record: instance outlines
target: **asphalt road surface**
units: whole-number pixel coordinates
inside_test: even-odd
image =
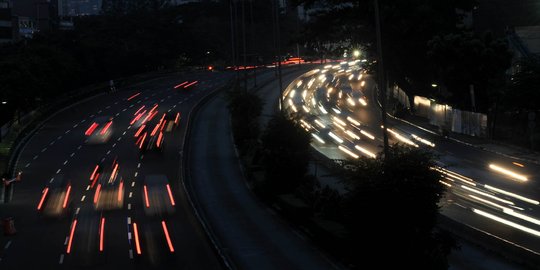
[[[441,173],[445,175],[443,184],[449,187],[447,195],[441,202],[443,214],[457,221],[512,245],[526,254],[533,256],[540,256],[540,210],[539,206],[540,182],[540,167],[537,163],[524,161],[488,151],[457,141],[452,138],[446,138],[411,123],[388,117],[389,139],[391,143],[402,143],[433,150],[437,154]],[[342,67],[322,68],[309,72],[295,79],[284,92],[284,103],[288,112],[300,115],[302,119],[302,124],[313,136],[313,146],[322,153],[332,159],[353,159],[361,156],[372,157],[382,151],[382,135],[380,107],[376,98],[375,83],[371,75],[360,69]],[[337,84],[336,77],[342,82]]]
[[[14,217],[17,235],[0,237],[0,269],[222,269],[221,262],[195,216],[182,187],[179,168],[186,123],[185,117],[198,101],[211,91],[225,84],[232,74],[201,72],[189,74],[165,76],[134,85],[113,93],[105,93],[57,114],[38,130],[23,149],[16,164],[16,171],[23,171],[22,181],[15,183],[13,199],[10,203],[0,205],[1,217]],[[159,121],[163,113],[180,114],[178,127],[168,132],[166,127],[156,134],[162,134],[160,140],[163,151],[140,152],[135,136],[146,117],[156,119],[146,120],[149,128]],[[90,180],[97,165],[100,174],[95,182]],[[91,130],[94,123],[99,125],[95,130]],[[146,132],[149,139],[151,130]],[[106,126],[112,118],[112,124]]]

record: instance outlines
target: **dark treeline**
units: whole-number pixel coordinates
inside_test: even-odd
[[[236,64],[243,64],[244,57],[243,42],[245,32],[247,64],[266,63],[273,61],[275,53],[273,30],[273,9],[270,1],[235,1],[231,7],[227,1],[193,3],[177,6],[168,6],[165,1],[129,1],[137,5],[118,5],[122,1],[104,2],[104,14],[97,16],[74,17],[74,30],[55,30],[51,32],[35,34],[33,38],[0,47],[0,99],[9,101],[2,114],[1,123],[9,120],[15,111],[28,111],[45,102],[66,92],[91,84],[156,70],[180,70],[190,67],[205,67],[210,65],[222,68],[232,65],[231,16],[233,21]],[[287,27],[290,13],[282,12],[282,28]],[[284,49],[289,42],[290,35],[287,31],[283,31],[282,42]]]

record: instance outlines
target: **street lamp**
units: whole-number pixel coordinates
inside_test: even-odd
[[[439,86],[435,83],[433,83],[430,85],[434,88],[438,87]]]
[[[360,56],[361,52],[358,50],[354,50],[353,52],[353,56],[356,58],[358,58]]]
[[[6,105],[7,103],[7,101],[2,101],[1,103],[2,105]]]

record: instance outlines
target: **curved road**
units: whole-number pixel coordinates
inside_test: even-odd
[[[16,183],[12,202],[0,205],[1,217],[13,216],[18,234],[11,236],[0,236],[0,269],[150,269],[222,269],[222,264],[195,216],[182,187],[179,170],[186,119],[180,118],[179,128],[164,135],[164,151],[160,153],[149,152],[140,155],[134,136],[138,129],[139,122],[132,123],[137,115],[157,104],[158,115],[177,112],[186,117],[197,102],[212,90],[224,85],[231,73],[194,73],[190,74],[165,76],[131,86],[114,93],[103,94],[61,112],[45,123],[30,140],[21,153],[15,169],[23,171],[22,181]],[[118,164],[116,183],[122,182],[119,195],[119,209],[97,209],[95,201],[98,187],[89,180],[97,164],[101,164],[104,174],[112,172],[114,164]],[[145,205],[143,186],[146,176],[160,175],[169,181],[171,192],[171,206],[157,204],[159,199],[169,202],[166,191],[149,195],[152,206],[172,210],[152,216]],[[106,119],[113,118],[113,123],[105,134],[112,133],[107,142],[94,144],[85,134],[94,121],[101,118]],[[48,216],[37,210],[46,187],[50,187],[47,196],[57,195],[68,206],[61,210],[61,215]],[[199,82],[186,88],[174,86],[186,81]],[[48,197],[43,207],[55,206],[52,197]],[[58,193],[54,186],[62,186],[62,191]],[[104,188],[101,194],[107,194]]]

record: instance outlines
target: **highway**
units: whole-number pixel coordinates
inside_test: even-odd
[[[440,171],[445,179],[440,182],[448,187],[447,195],[441,200],[442,214],[474,229],[508,243],[526,254],[534,256],[540,255],[540,217],[539,198],[540,190],[539,177],[540,167],[538,163],[525,161],[485,150],[450,138],[446,138],[419,126],[388,116],[388,134],[390,143],[397,143],[434,150],[438,157],[438,167],[432,169]],[[332,159],[355,159],[361,157],[374,158],[382,149],[382,132],[380,106],[376,96],[376,85],[371,75],[362,67],[360,61],[323,66],[302,75],[289,84],[283,95],[285,107],[290,114],[301,116],[299,122],[313,137],[312,146],[323,154]]]
[[[336,267],[307,240],[288,224],[284,222],[257,198],[247,186],[232,140],[231,129],[227,104],[224,94],[220,94],[208,101],[196,116],[190,138],[187,162],[187,170],[190,175],[189,183],[201,211],[211,226],[224,253],[234,267],[241,269],[304,269],[308,270],[323,269],[335,269]],[[278,87],[273,72],[258,76],[258,80],[263,81],[269,78],[273,80],[271,84],[265,86],[260,90],[265,98],[268,91],[278,92]],[[284,82],[292,81],[297,76],[304,72],[301,68],[284,77]],[[267,108],[275,107],[276,103],[268,103]],[[265,110],[262,114],[268,114],[272,111]]]
[[[222,263],[195,215],[182,186],[180,169],[187,116],[195,105],[206,95],[225,84],[231,77],[231,73],[194,72],[189,74],[168,75],[130,86],[113,93],[105,93],[60,112],[44,124],[24,147],[16,163],[16,171],[23,171],[21,181],[15,183],[13,199],[9,204],[0,204],[1,217],[14,217],[17,235],[0,237],[0,269],[222,269]],[[139,150],[148,145],[158,149]],[[175,115],[178,126],[174,128]]]

